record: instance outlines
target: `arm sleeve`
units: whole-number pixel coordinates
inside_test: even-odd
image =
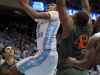
[[[58,18],[59,18],[58,12],[56,11],[51,11],[47,12],[49,13],[51,17],[50,16],[50,20],[54,20]]]

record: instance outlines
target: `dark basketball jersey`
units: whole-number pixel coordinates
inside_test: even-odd
[[[4,63],[0,65],[0,75],[10,75],[10,67],[16,64],[18,62],[14,61],[12,61],[14,62],[10,65],[5,62]],[[23,75],[25,74],[20,74]]]
[[[64,39],[62,39],[62,41],[60,45],[60,50],[57,52],[59,52],[58,55],[58,63],[57,68],[60,69],[58,68],[68,67],[67,63],[66,65],[66,60],[69,56],[72,57],[76,58],[78,60],[83,60],[85,57],[85,55],[81,53],[81,50],[86,48],[88,40],[91,35],[91,32],[88,26],[83,27],[85,28],[81,27],[80,27],[76,25],[74,25],[72,30],[68,38]]]

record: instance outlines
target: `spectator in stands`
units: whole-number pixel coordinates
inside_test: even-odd
[[[6,60],[2,59],[2,55],[0,50],[0,65]]]
[[[14,48],[11,46],[6,46],[2,49],[2,53],[4,60],[5,58],[5,62],[3,62],[0,66],[0,75],[10,75],[10,67],[17,63],[16,59],[15,61],[13,57],[14,55]],[[25,74],[22,74],[20,71],[20,75],[23,75]]]

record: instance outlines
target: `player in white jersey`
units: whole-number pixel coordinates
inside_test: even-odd
[[[88,70],[97,65],[100,64],[100,16],[98,16],[98,17],[94,23],[94,28],[96,33],[92,36],[90,38],[88,42],[87,47],[86,58],[84,60],[80,61],[76,60],[75,58],[69,57],[66,61],[67,64],[74,65],[80,68],[84,69],[88,69]],[[84,49],[83,51],[85,51]]]
[[[11,68],[11,75],[18,75],[20,70],[22,72],[23,72],[27,75],[52,75],[54,74],[57,63],[58,58],[56,48],[56,36],[59,26],[60,26],[59,15],[56,8],[56,4],[53,3],[48,5],[46,12],[38,12],[34,10],[34,9],[29,6],[29,4],[24,2],[25,1],[30,1],[28,0],[16,0],[16,2],[30,15],[33,19],[37,19],[36,20],[34,20],[38,22],[37,27],[36,33],[37,35],[37,44],[38,50],[39,50],[35,56],[31,56],[27,58],[24,59]]]

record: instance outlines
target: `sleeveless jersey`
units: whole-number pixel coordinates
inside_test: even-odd
[[[38,22],[37,27],[36,33],[37,37],[37,44],[38,50],[43,50],[47,49],[52,50],[56,50],[56,36],[58,29],[60,25],[59,17],[58,12],[54,11],[50,11],[46,13],[49,13],[51,17],[50,20],[46,19],[41,19],[35,20]]]
[[[67,63],[66,65],[66,60],[69,56],[77,59],[78,60],[83,60],[85,56],[85,54],[84,56],[81,52],[81,50],[86,48],[88,40],[91,35],[91,34],[90,30],[88,26],[86,26],[83,28],[76,25],[73,25],[73,28],[68,38],[64,39],[63,38],[60,46],[60,49],[58,55],[58,63],[57,68],[60,69],[58,68],[68,67]]]
[[[57,11],[48,11],[50,12],[45,12],[49,14],[50,14],[51,18],[49,20],[47,19],[37,19],[36,21],[38,22],[37,27],[36,33],[37,37],[37,46],[39,51],[35,54],[37,55],[31,56],[29,57],[24,59],[18,63],[15,65],[17,65],[17,69],[21,71],[22,72],[23,72],[27,75],[53,75],[53,74],[55,70],[54,70],[56,67],[58,59],[58,55],[56,49],[56,36],[58,29],[60,25],[59,16]]]
[[[11,67],[17,63],[17,61],[12,61],[14,62],[10,65],[5,62],[0,65],[0,75],[10,75],[10,67]],[[22,75],[26,75],[24,74],[19,74]]]

